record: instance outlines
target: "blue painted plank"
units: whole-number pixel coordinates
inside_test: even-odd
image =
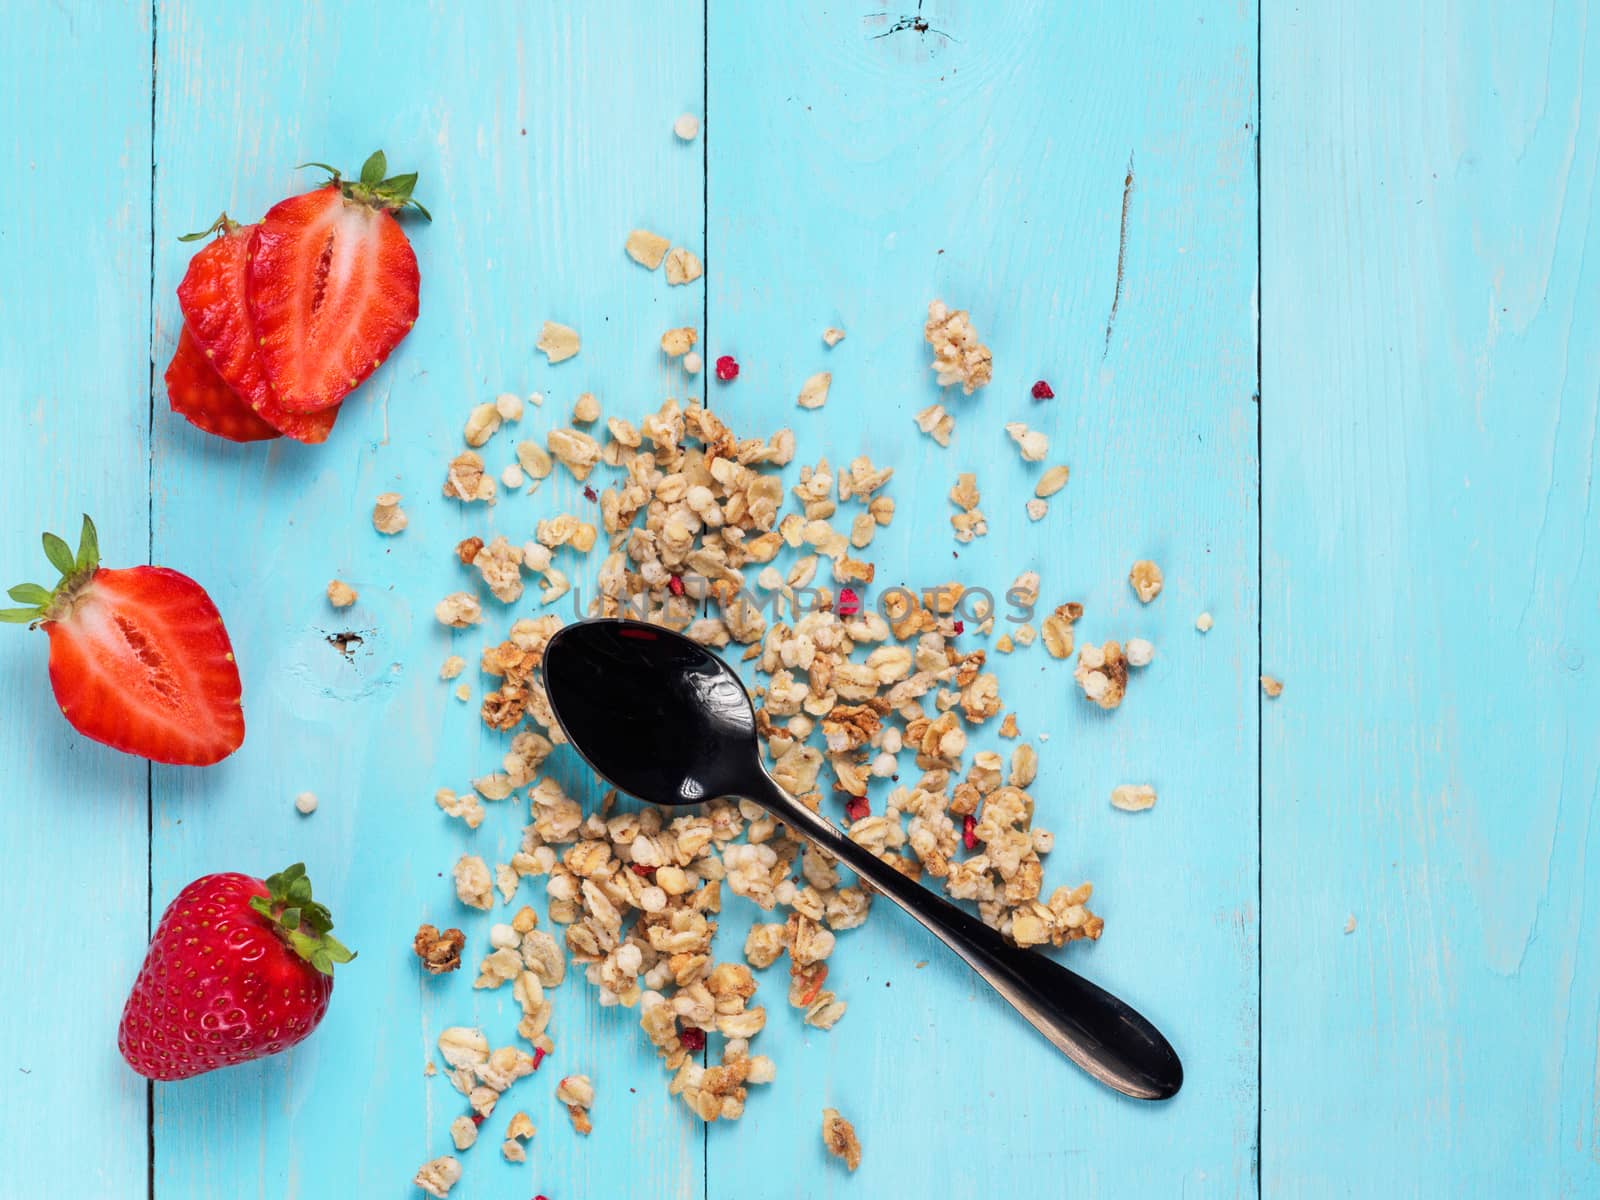
[[[493,805],[484,826],[470,835],[437,811],[432,793],[497,768],[506,742],[478,723],[479,675],[469,670],[473,702],[460,704],[436,673],[453,649],[471,660],[533,604],[492,610],[482,630],[450,635],[431,615],[436,600],[468,583],[451,550],[467,534],[530,536],[537,517],[588,506],[569,479],[551,479],[539,493],[468,511],[439,491],[470,407],[505,390],[551,397],[486,451],[495,471],[511,461],[513,442],[564,420],[579,390],[630,410],[644,407],[659,371],[658,331],[700,312],[701,294],[648,277],[621,253],[627,230],[644,223],[698,243],[702,223],[700,155],[672,138],[671,121],[701,93],[701,12],[697,3],[660,4],[620,11],[532,4],[390,4],[380,22],[351,21],[339,6],[160,4],[156,285],[159,353],[169,353],[179,329],[173,291],[187,258],[172,236],[207,223],[222,206],[246,220],[313,179],[293,166],[310,158],[354,167],[381,145],[395,169],[416,169],[434,224],[408,223],[423,275],[422,317],[404,345],[352,400],[325,447],[215,445],[160,413],[155,427],[156,554],[206,573],[239,647],[249,731],[244,749],[220,769],[199,776],[156,772],[154,891],[159,904],[195,875],[222,868],[263,872],[303,858],[359,959],[341,974],[328,1020],[304,1046],[274,1059],[156,1091],[156,1193],[160,1200],[417,1195],[409,1181],[420,1162],[451,1149],[446,1127],[466,1106],[441,1077],[425,1081],[422,1069],[443,1026],[481,1022],[496,1045],[513,1042],[517,1007],[508,994],[470,988],[492,919],[457,903],[448,871],[467,849],[503,863],[517,846],[527,803]],[[505,1099],[470,1152],[455,1197],[630,1195],[647,1145],[653,1195],[700,1196],[702,1139],[697,1122],[662,1089],[662,1071],[628,1011],[597,1011],[591,989],[576,977],[555,992],[555,1055]],[[467,930],[469,967],[448,979],[420,981],[410,939],[422,919]],[[553,1094],[558,1077],[587,1071],[599,1090],[593,1137],[577,1140]],[[574,324],[586,339],[578,359],[551,369],[532,345],[545,318]],[[514,1110],[526,1108],[540,1129],[525,1167],[502,1162],[499,1135]],[[380,538],[369,523],[375,495],[400,491],[411,527],[396,539]],[[356,607],[336,614],[322,590],[337,575],[359,590]],[[321,797],[315,816],[297,817],[291,800],[304,789]],[[348,630],[364,639],[347,659],[325,639]],[[565,757],[551,767],[575,785],[576,765]],[[542,890],[528,884],[520,898],[543,910]]]
[[[1589,1196],[1600,1194],[1600,961],[1591,950],[1600,906],[1596,869],[1600,775],[1595,477],[1600,465],[1600,259],[1592,252],[1600,139],[1600,26],[1586,5],[1377,6],[1267,7],[1264,20],[1263,239],[1265,665],[1286,682],[1283,698],[1264,707],[1264,1191],[1309,1196]]]
[[[793,3],[710,6],[708,131],[711,288],[707,361],[732,351],[744,370],[733,386],[711,385],[713,407],[744,433],[793,424],[801,461],[843,463],[860,453],[895,469],[896,520],[871,546],[878,586],[960,581],[1001,595],[1023,569],[1042,573],[1045,609],[1071,599],[1085,604],[1079,639],[1150,637],[1158,654],[1112,716],[1090,709],[1042,646],[993,659],[1026,737],[1042,737],[1037,823],[1058,833],[1046,885],[1093,879],[1105,939],[1062,951],[1062,959],[1141,1005],[1173,1038],[1189,1069],[1184,1092],[1161,1108],[1121,1100],[1080,1075],[927,935],[887,908],[840,940],[829,982],[852,1007],[831,1034],[804,1028],[784,1003],[781,968],[761,985],[772,1015],[759,1043],[777,1062],[778,1082],[752,1097],[743,1122],[709,1130],[709,1196],[987,1196],[1021,1178],[1035,1194],[1109,1197],[1252,1194],[1256,1119],[1256,539],[1254,9],[1167,5],[1155,10],[1048,4],[997,6],[928,2],[917,9],[930,28],[894,28],[896,14]],[[921,334],[927,303],[936,296],[967,309],[996,356],[995,383],[974,397],[942,396],[958,426],[945,450],[915,431],[911,414],[940,399]],[[1014,419],[1046,431],[1073,478],[1038,525],[1022,511],[1041,468],[1024,466],[1001,426]],[[961,470],[976,471],[991,532],[966,548],[952,541],[947,493]],[[819,1128],[825,1104],[854,1120],[865,1154],[854,1178],[824,1154]],[[1143,608],[1125,581],[1132,561],[1148,556],[1165,568],[1165,593]],[[1108,806],[1112,787],[1153,782],[1162,796],[1152,813],[1131,817]],[[831,369],[831,399],[816,413],[794,405],[802,380]],[[1133,165],[1123,282],[1109,339],[1129,159]],[[1043,376],[1058,398],[1036,405],[1028,388]],[[832,324],[848,338],[829,352],[819,337]],[[1217,619],[1208,637],[1193,628],[1202,609]]]
[[[107,566],[148,561],[150,38],[148,7],[90,3],[0,6],[0,153],[7,165],[6,197],[0,215],[0,392],[8,431],[0,441],[0,584],[55,582],[38,537],[47,528],[76,543],[82,512],[94,516]],[[0,630],[0,689],[8,699],[0,728],[0,843],[8,852],[2,896],[19,952],[0,980],[0,1037],[7,1048],[0,1070],[0,1126],[9,1194],[134,1198],[146,1193],[146,1089],[115,1051],[123,987],[138,968],[146,931],[147,765],[74,734],[50,700],[46,635],[10,625]]]

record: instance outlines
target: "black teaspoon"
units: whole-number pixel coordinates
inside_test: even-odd
[[[551,706],[568,739],[595,772],[619,789],[651,804],[683,806],[725,797],[750,799],[833,855],[939,937],[1078,1066],[1103,1083],[1133,1098],[1153,1100],[1170,1098],[1182,1087],[1182,1065],[1170,1044],[1152,1024],[1124,1002],[1046,956],[1012,946],[982,922],[899,873],[798,802],[771,779],[762,765],[752,704],[739,677],[713,653],[677,633],[643,622],[603,619],[565,626],[550,639],[543,657],[543,675]]]

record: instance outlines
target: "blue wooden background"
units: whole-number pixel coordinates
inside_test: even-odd
[[[1588,257],[1600,153],[1600,32],[1587,3],[1093,4],[930,1],[881,8],[778,2],[292,4],[0,2],[0,405],[0,562],[8,583],[38,574],[40,528],[69,532],[91,511],[109,563],[164,562],[206,583],[238,645],[250,731],[243,751],[211,771],[152,768],[72,736],[47,698],[44,638],[13,630],[0,643],[0,819],[12,953],[0,985],[0,1195],[164,1199],[408,1197],[414,1167],[446,1149],[458,1098],[421,1069],[442,1026],[476,1022],[508,1041],[515,1006],[459,977],[421,983],[407,943],[419,919],[462,924],[481,948],[489,919],[457,906],[447,872],[465,846],[504,862],[521,822],[502,805],[474,836],[439,816],[431,794],[493,767],[500,745],[435,677],[444,655],[480,644],[435,625],[431,605],[457,582],[449,547],[468,532],[526,537],[538,516],[579,502],[570,479],[469,514],[438,495],[468,407],[505,390],[551,396],[523,425],[542,433],[584,389],[627,416],[682,388],[654,347],[662,328],[691,323],[745,372],[711,401],[738,428],[797,427],[803,457],[892,463],[899,517],[873,546],[880,578],[1004,587],[1025,567],[1089,609],[1085,636],[1147,635],[1159,654],[1112,719],[1088,711],[1037,647],[1000,665],[1041,753],[1040,822],[1058,831],[1051,878],[1094,878],[1107,936],[1065,956],[1148,1010],[1184,1053],[1189,1082],[1170,1105],[1124,1103],[1075,1073],[907,922],[886,911],[842,939],[834,970],[851,1011],[829,1035],[802,1027],[779,1002],[761,1042],[780,1073],[737,1125],[704,1128],[672,1097],[629,1012],[597,1010],[581,977],[554,992],[556,1055],[491,1117],[455,1197],[986,1197],[1002,1186],[1041,1196],[1596,1196],[1600,1185],[1600,845],[1600,545],[1600,261]],[[170,416],[155,384],[178,335],[179,235],[227,210],[248,219],[304,183],[306,158],[355,165],[375,146],[421,176],[423,313],[412,337],[351,403],[326,447],[217,444]],[[317,1036],[287,1055],[186,1083],[148,1088],[116,1056],[114,1026],[152,917],[189,878],[217,869],[269,870],[303,857],[360,955]],[[919,328],[933,296],[969,307],[996,354],[996,383],[958,411],[949,451],[914,433],[909,415],[937,398]],[[1046,430],[1074,473],[1044,522],[1022,516],[1032,481],[1000,427],[1019,418]],[[619,253],[640,224],[704,254],[706,279],[670,290]],[[957,470],[977,470],[993,532],[948,559],[945,495]],[[824,1104],[854,1119],[866,1152],[854,1178],[823,1154],[817,1125]],[[596,1080],[595,1134],[575,1139],[552,1089],[575,1070]],[[545,318],[580,328],[583,355],[550,369],[532,345]],[[520,1107],[540,1126],[526,1167],[500,1161],[497,1130]],[[379,491],[403,492],[411,530],[380,540],[367,517]],[[1135,557],[1162,563],[1167,591],[1143,609],[1123,581]],[[1153,781],[1162,799],[1140,818],[1108,808],[1112,785]],[[826,409],[796,410],[798,383],[822,368],[835,374]],[[669,126],[685,109],[706,117],[704,140],[681,145]],[[362,600],[336,616],[321,590],[338,575]],[[364,639],[348,660],[324,639],[347,628]],[[1126,216],[1125,279],[1107,331]],[[290,802],[308,788],[323,802],[308,820]],[[1264,702],[1263,670],[1288,686]],[[1041,376],[1059,398],[1026,400]]]

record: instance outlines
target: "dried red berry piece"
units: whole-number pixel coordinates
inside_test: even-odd
[[[836,605],[837,616],[846,617],[857,615],[860,610],[860,597],[853,589],[846,587],[840,589]]]
[[[1049,383],[1044,380],[1038,380],[1032,385],[1031,394],[1034,400],[1040,401],[1054,398],[1054,393]]]
[[[964,633],[964,621],[957,619],[953,624],[953,632],[958,635]]]
[[[962,831],[962,840],[964,848],[970,851],[975,848],[977,841],[975,834],[975,819],[970,813],[963,816]]]
[[[536,1071],[546,1055],[545,1049],[535,1046],[533,1053],[533,1066]]]
[[[852,796],[847,803],[845,810],[847,818],[853,823],[867,817],[870,811],[868,801],[865,796]]]
[[[591,502],[597,502],[598,495],[592,485],[585,485],[583,492],[585,499]]]
[[[690,1026],[682,1030],[679,1035],[679,1039],[684,1049],[691,1052],[698,1052],[704,1049],[706,1041],[705,1033],[702,1029]]]
[[[472,1113],[470,1119],[475,1126],[481,1126],[485,1119],[484,1115],[477,1113]]]
[[[680,577],[674,575],[669,578],[668,587],[672,595],[677,596],[683,596],[685,591],[685,587]]]
[[[638,863],[630,864],[630,869],[637,875],[641,877],[648,878],[651,874],[654,868]]]
[[[730,382],[737,378],[740,371],[740,367],[736,359],[730,355],[722,355],[715,362],[715,372],[718,379],[724,382]]]

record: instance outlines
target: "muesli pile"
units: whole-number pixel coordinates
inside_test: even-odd
[[[718,799],[688,813],[621,803],[613,791],[588,815],[545,765],[563,739],[538,675],[543,653],[562,616],[513,614],[554,604],[573,586],[557,557],[602,553],[588,615],[635,617],[675,629],[752,667],[758,730],[775,780],[804,804],[846,827],[848,836],[912,879],[927,877],[1019,946],[1060,945],[1102,934],[1089,883],[1045,887],[1044,864],[1054,837],[1033,821],[1037,751],[1029,742],[980,749],[979,739],[1020,737],[978,641],[994,634],[994,606],[952,583],[917,594],[901,587],[865,603],[876,570],[864,553],[895,516],[890,470],[861,455],[841,467],[824,458],[801,464],[787,493],[781,474],[800,450],[792,429],[751,437],[694,400],[669,399],[637,421],[605,413],[585,393],[566,424],[506,446],[525,409],[513,395],[473,408],[463,433],[468,446],[445,467],[443,494],[467,506],[492,504],[518,487],[533,492],[559,467],[584,486],[587,513],[549,512],[531,521],[532,538],[470,536],[453,549],[472,586],[451,589],[434,610],[439,623],[459,631],[510,618],[504,638],[482,649],[478,666],[491,683],[479,706],[483,724],[510,737],[500,769],[434,796],[441,811],[476,830],[490,803],[525,798],[531,818],[509,863],[463,855],[452,872],[461,904],[483,911],[515,903],[524,879],[541,880],[558,941],[525,905],[509,923],[493,925],[474,987],[510,987],[523,1013],[517,1032],[532,1050],[491,1049],[481,1032],[453,1027],[439,1038],[451,1082],[469,1101],[455,1140],[463,1150],[502,1092],[553,1050],[547,990],[563,982],[567,959],[581,966],[601,1005],[631,1007],[669,1075],[667,1087],[705,1121],[741,1117],[752,1085],[772,1082],[776,1064],[751,1046],[769,1019],[755,973],[788,956],[788,1003],[806,1025],[828,1030],[846,1014],[848,989],[828,970],[837,935],[866,921],[873,893],[842,878],[837,864],[752,803]],[[972,391],[990,382],[991,358],[964,313],[934,302],[925,331],[940,383]],[[1134,660],[1117,641],[1080,647],[1074,677],[1086,698],[1106,709],[1120,704]],[[739,955],[714,941],[727,892],[771,915],[752,927]],[[1081,604],[1051,596],[1041,625],[1048,654],[1070,659]],[[459,967],[459,931],[422,926],[415,945],[427,971]],[[579,1134],[588,1134],[596,1086],[584,1075],[563,1078],[557,1092]],[[951,494],[961,541],[986,531],[973,475],[963,474]],[[1018,422],[1006,427],[1029,464],[1046,459],[1047,439]],[[1015,580],[1006,600],[1029,611],[1040,603],[1041,579],[1031,571]],[[436,1159],[417,1176],[418,1185],[440,1196],[460,1170]],[[578,354],[577,332],[546,324],[540,347]],[[1032,644],[1038,631],[1024,622],[993,642],[1005,654]],[[681,358],[699,339],[686,327],[661,338],[666,355]],[[945,444],[955,424],[941,409],[917,423]],[[811,408],[826,399],[827,375],[807,379],[798,404]],[[1039,504],[1067,481],[1062,465],[1041,474]],[[867,798],[874,778],[893,784],[878,812]],[[1148,574],[1141,563],[1132,584],[1148,602]],[[398,512],[398,497],[383,496],[374,517]],[[453,654],[439,674],[453,680],[465,664]],[[708,1035],[723,1039],[714,1063],[708,1060]]]

